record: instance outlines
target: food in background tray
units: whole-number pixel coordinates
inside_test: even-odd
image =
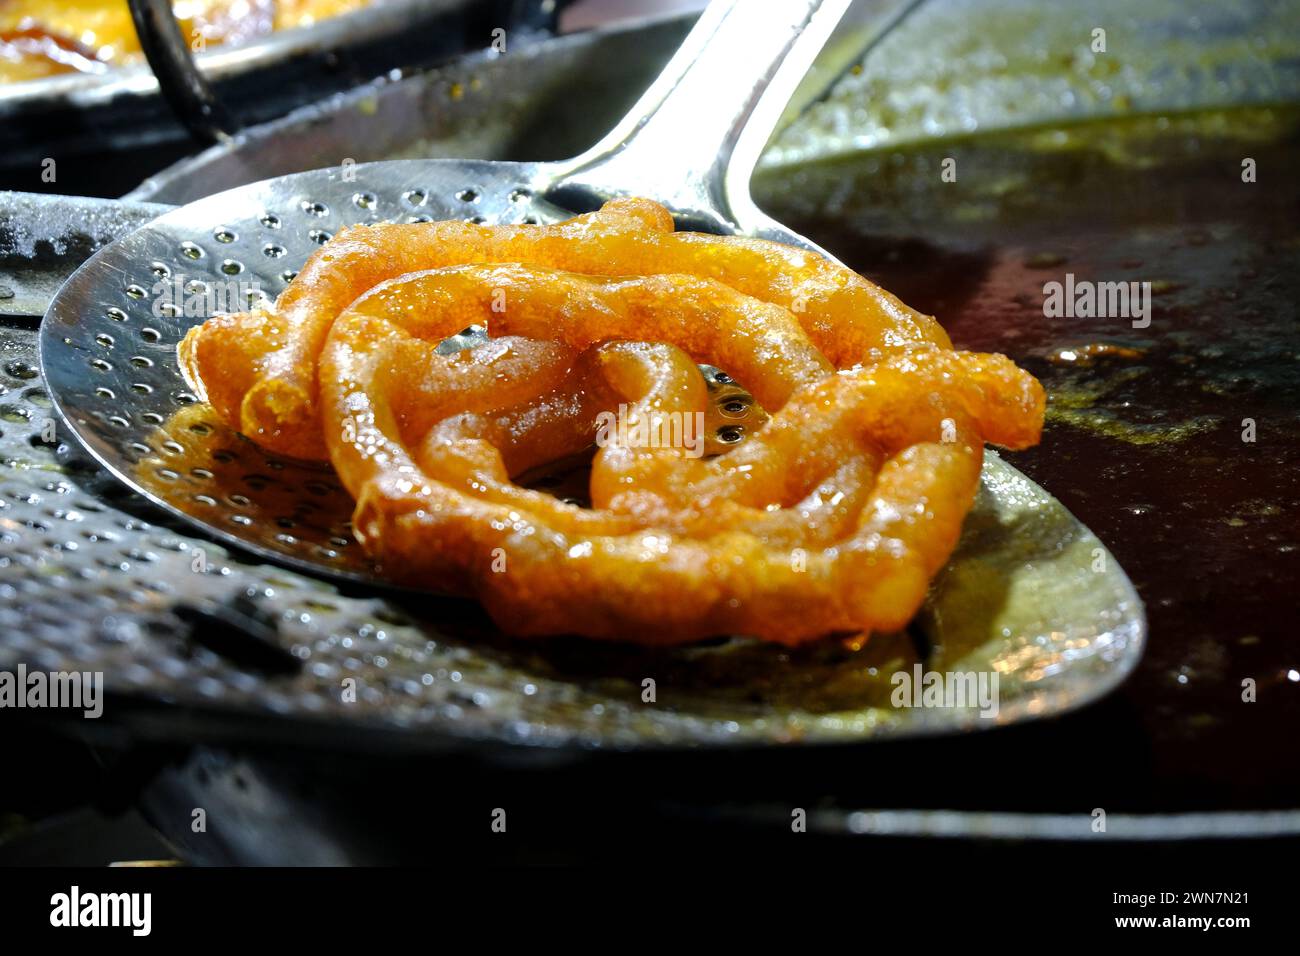
[[[142,60],[140,47],[126,0],[0,0],[0,82],[15,82],[74,72],[93,73]],[[371,5],[376,0],[175,0],[173,7],[184,35],[197,50],[208,46],[237,44],[281,30],[306,25]]]

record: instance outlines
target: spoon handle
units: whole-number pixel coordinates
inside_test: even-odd
[[[593,206],[613,195],[645,195],[663,202],[673,210],[681,225],[728,233],[737,227],[729,199],[729,182],[738,181],[745,189],[756,160],[794,91],[852,0],[713,0],[656,81],[612,130],[587,152],[562,166],[551,193],[570,207]],[[883,6],[902,9],[912,6],[912,0],[886,0]]]

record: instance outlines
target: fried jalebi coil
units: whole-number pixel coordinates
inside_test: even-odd
[[[227,421],[274,452],[329,458],[355,503],[353,531],[384,573],[401,582],[476,595],[504,630],[521,635],[571,634],[666,644],[733,632],[793,645],[833,632],[896,629],[912,616],[956,542],[978,485],[985,440],[1017,449],[1038,441],[1045,397],[1037,382],[1002,356],[954,352],[940,327],[845,268],[799,249],[753,240],[675,232],[668,211],[646,200],[620,200],[556,226],[482,227],[460,222],[348,228],[316,254],[271,309],[212,319],[188,335],[179,350],[183,372]],[[710,397],[698,363],[719,366],[742,381],[771,416],[745,443],[713,458],[702,457],[702,425]],[[517,478],[540,466],[586,451],[595,442],[588,509],[520,485]],[[445,355],[439,344],[469,325],[486,328],[487,343]]]
[[[762,240],[674,232],[671,217],[663,207],[643,199],[617,199],[595,212],[552,226],[482,226],[463,222],[362,226],[345,229],[310,259],[271,309],[215,318],[189,332],[180,348],[182,366],[190,382],[227,422],[271,450],[300,457],[324,457],[317,405],[317,357],[332,321],[354,300],[380,283],[412,272],[470,263],[516,263],[606,277],[694,276],[696,282],[707,279],[790,313],[830,363],[839,368],[879,358],[889,352],[924,344],[950,345],[935,320],[911,310],[885,291],[837,263],[796,248]]]
[[[750,300],[733,292],[721,299],[715,329],[696,335],[688,311],[717,290],[676,279],[694,298],[640,296],[655,283],[550,275],[532,269],[480,266],[432,271],[384,284],[357,302],[334,323],[320,359],[324,434],[337,473],[358,502],[353,525],[364,546],[400,581],[451,586],[476,594],[503,629],[523,636],[566,632],[668,644],[728,632],[794,644],[835,631],[867,631],[901,626],[917,610],[931,576],[951,552],[977,486],[984,438],[1017,448],[1037,440],[1044,397],[1036,381],[1004,358],[924,347],[837,375],[803,351],[797,331],[776,340],[809,359],[799,374],[774,375],[764,363],[766,340],[749,338],[744,312]],[[777,406],[771,420],[749,443],[714,459],[689,458],[685,447],[643,447],[614,440],[598,450],[591,470],[592,509],[580,508],[512,483],[511,476],[591,444],[599,412],[625,406],[630,417],[695,416],[708,399],[695,361],[721,355],[773,379],[753,382]],[[436,385],[420,389],[387,387],[379,373],[399,353],[440,383],[448,358],[433,351],[449,329],[475,318],[487,320],[491,334],[547,335],[579,353],[560,375],[531,376],[496,408],[465,410],[438,420],[421,409],[447,406]],[[598,341],[601,327],[620,335],[629,313],[663,342]],[[569,292],[581,306],[568,310],[534,290],[539,281]],[[482,288],[506,288],[505,312],[487,315]]]

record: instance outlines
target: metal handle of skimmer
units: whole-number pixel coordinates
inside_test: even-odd
[[[591,207],[614,195],[652,195],[677,211],[679,224],[723,232],[738,225],[733,210],[737,202],[748,203],[748,179],[785,106],[852,0],[713,0],[676,54],[625,118],[592,148],[566,165],[550,192],[567,208]],[[914,3],[898,0],[892,6],[907,8]]]

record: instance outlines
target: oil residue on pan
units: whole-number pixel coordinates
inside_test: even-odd
[[[1123,122],[995,135],[768,172],[756,186],[763,204],[917,307],[939,314],[959,347],[1003,351],[1038,375],[1049,392],[1048,424],[1040,447],[1008,457],[1096,530],[1129,570],[1148,608],[1152,638],[1146,656],[1123,695],[1170,766],[1195,766],[1228,788],[1260,783],[1296,795],[1300,774],[1274,751],[1275,731],[1300,719],[1300,658],[1294,638],[1293,586],[1300,573],[1300,346],[1295,325],[1300,283],[1295,267],[1300,187],[1291,173],[1300,112],[1294,107],[1133,118]],[[1123,281],[1146,302],[1147,315],[1087,315],[1048,308],[1049,292],[1069,281],[1078,286]],[[1244,677],[1258,683],[1258,702],[1240,705]],[[939,175],[945,158],[955,159],[959,179],[948,183]]]

